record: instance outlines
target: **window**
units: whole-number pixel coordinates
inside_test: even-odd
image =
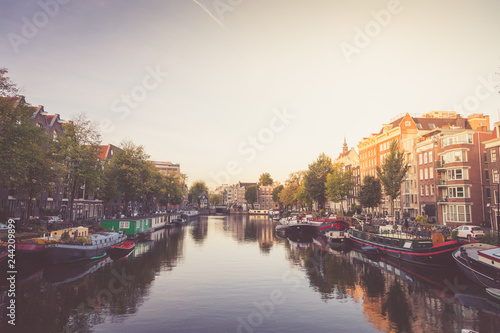
[[[130,222],[128,221],[120,221],[119,224],[119,228],[122,229],[128,229],[130,226]]]
[[[427,153],[424,153],[423,156],[423,162],[425,165],[428,161],[428,157]]]
[[[492,175],[493,181],[494,183],[498,183],[498,172],[495,168],[493,171],[492,169]]]
[[[422,129],[422,125],[420,123],[418,124],[417,125],[417,129]]]
[[[423,180],[423,169],[420,169],[420,180]]]
[[[435,127],[435,125],[433,124],[429,124],[430,129],[434,129]]]
[[[432,184],[430,186],[430,195],[434,196],[435,192],[435,186],[436,185]]]
[[[447,180],[462,180],[467,179],[467,170],[465,169],[450,169],[446,171]]]
[[[429,170],[429,179],[433,179],[434,178],[433,175],[434,174],[433,167],[430,167]]]
[[[491,162],[496,162],[497,158],[496,150],[497,149],[493,148],[491,150]]]
[[[441,158],[444,163],[462,162],[466,162],[467,160],[467,154],[465,150],[457,150],[455,151],[451,151],[444,154],[443,154]]]
[[[471,222],[470,207],[469,205],[444,205],[443,208],[443,213],[445,222]]]
[[[485,150],[484,155],[484,161],[487,165],[488,162],[487,153]]]
[[[421,185],[421,192],[420,190],[421,194],[420,192],[421,196],[424,196],[424,192],[425,194],[424,189],[424,185]]]
[[[491,198],[491,189],[490,188],[486,188],[486,194],[488,199]]]
[[[422,154],[419,154],[419,165],[422,165],[423,161],[422,156]]]
[[[428,178],[428,170],[429,169],[425,168],[424,173],[424,179],[427,180]]]
[[[459,144],[472,144],[473,142],[472,138],[472,134],[463,134],[458,136],[452,137],[443,138],[441,141],[441,146],[442,148],[450,145]]]
[[[469,194],[468,187],[449,187],[448,190],[448,197],[451,198],[468,198],[469,196]]]
[[[429,186],[427,185],[425,185],[425,195],[428,196],[429,194]]]
[[[409,121],[405,121],[405,126],[408,126],[406,127],[411,126],[411,122]]]
[[[428,155],[429,153],[429,163],[432,163],[433,161],[433,152],[431,151],[429,151]]]

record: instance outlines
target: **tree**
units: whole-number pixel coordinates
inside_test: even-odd
[[[409,166],[405,161],[404,152],[399,149],[397,140],[391,141],[390,152],[382,163],[382,167],[377,167],[377,174],[384,188],[385,194],[389,196],[391,200],[391,213],[394,217],[394,200],[400,195],[402,183],[406,177]]]
[[[279,185],[273,189],[272,194],[272,198],[274,202],[278,203],[280,211],[283,204],[280,198],[280,194],[284,187],[283,185]]]
[[[259,186],[255,185],[247,188],[245,192],[245,199],[247,202],[248,203],[252,205],[252,210],[254,207],[254,203],[257,201],[258,197],[258,187]]]
[[[280,192],[279,196],[281,203],[286,207],[294,206],[293,205],[297,201],[296,197],[299,187],[303,180],[304,171],[297,172],[291,173],[285,183],[285,186],[281,192]]]
[[[380,180],[370,175],[366,175],[363,180],[358,197],[358,199],[362,207],[371,208],[377,207],[381,203],[382,195],[382,189],[381,185]]]
[[[221,204],[222,200],[222,196],[223,195],[214,193],[209,195],[209,202],[214,205],[217,205]]]
[[[19,91],[16,84],[13,82],[11,80],[7,75],[8,72],[7,68],[0,68],[0,96],[3,97],[7,97],[5,96],[12,97],[17,96]]]
[[[0,183],[10,188],[14,188],[27,196],[27,212],[28,216],[32,214],[33,199],[45,191],[56,178],[55,170],[52,155],[48,148],[51,143],[50,136],[46,135],[43,128],[37,127],[31,118],[34,109],[24,102],[23,98],[0,97]]]
[[[97,191],[102,181],[102,165],[97,157],[100,150],[100,133],[95,129],[99,127],[82,114],[63,126],[63,131],[54,142],[54,155],[62,173],[61,178],[67,194],[69,198],[68,214],[70,215],[65,218],[73,219],[74,201],[81,189],[87,195]]]
[[[262,186],[268,186],[273,185],[274,182],[269,173],[265,172],[267,173],[262,173],[259,178],[259,185]]]
[[[181,178],[174,174],[170,173],[169,174],[162,176],[162,182],[160,194],[159,199],[160,204],[166,206],[173,205],[177,205],[181,203],[183,199],[183,192],[182,194],[183,183],[181,183]]]
[[[352,193],[355,184],[354,179],[352,174],[352,170],[344,170],[344,165],[341,163],[335,163],[332,168],[332,173],[328,174],[326,184],[325,183],[326,191],[326,196],[333,202],[340,202],[342,211],[345,211],[342,203]]]
[[[305,185],[303,181],[298,188],[295,195],[295,198],[297,201],[302,207],[306,207],[308,210],[312,210],[312,206],[313,202],[310,196],[305,187]]]
[[[153,195],[152,193],[156,191],[147,177],[159,177],[153,175],[151,164],[148,160],[149,156],[145,152],[143,146],[138,146],[130,141],[123,141],[120,145],[121,149],[116,152],[105,169],[105,195],[106,199],[123,198],[125,202],[125,213],[129,214],[137,208],[133,206],[136,201],[149,200],[145,198]]]
[[[309,164],[309,168],[304,177],[306,191],[307,191],[312,199],[318,202],[318,209],[323,209],[325,200],[325,184],[327,179],[327,175],[332,172],[332,167],[333,167],[331,159],[326,154],[322,153],[313,163]]]
[[[195,203],[195,201],[198,205],[198,200],[199,196],[203,193],[207,193],[208,195],[208,188],[205,183],[204,181],[200,180],[194,182],[192,186],[190,188],[188,194],[188,199],[191,204]]]

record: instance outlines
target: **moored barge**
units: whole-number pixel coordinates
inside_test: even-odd
[[[360,247],[366,246],[370,246],[377,250],[382,254],[402,260],[418,264],[433,266],[448,266],[453,264],[452,253],[460,247],[461,243],[457,240],[451,240],[445,241],[443,236],[437,232],[433,238],[419,238],[405,233],[395,234],[377,234],[353,229],[349,229],[349,239],[356,245]]]

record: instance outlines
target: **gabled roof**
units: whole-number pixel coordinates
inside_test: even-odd
[[[252,186],[256,186],[258,184],[256,183],[245,183],[239,182],[239,186],[247,188],[248,187]]]

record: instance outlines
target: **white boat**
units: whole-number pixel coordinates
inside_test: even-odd
[[[459,267],[466,276],[471,280],[486,287],[500,289],[500,247],[482,243],[470,243],[462,246],[452,254]]]

